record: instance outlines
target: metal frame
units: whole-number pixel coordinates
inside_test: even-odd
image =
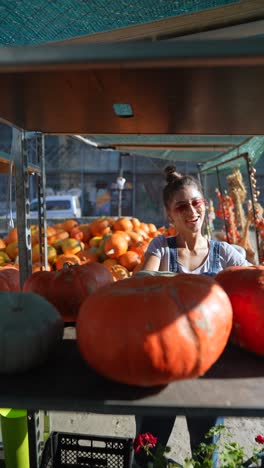
[[[30,213],[29,206],[30,202],[29,193],[29,170],[27,148],[27,144],[24,131],[21,131],[16,128],[13,128],[11,153],[14,157],[15,179],[17,223],[19,259],[20,282],[22,287],[26,279],[32,273],[32,260],[31,241],[30,218]]]
[[[252,208],[253,212],[254,220],[256,220],[256,214],[254,204],[255,202],[254,197],[254,193],[251,179],[250,175],[251,165],[251,159],[249,153],[243,153],[227,160],[221,162],[212,166],[206,170],[200,170],[200,173],[204,173],[204,174],[210,170],[210,171],[215,168],[216,172],[220,193],[222,197],[223,192],[221,184],[219,170],[219,166],[225,165],[233,161],[243,158],[245,159],[246,163],[247,172],[249,183],[250,198],[252,203]],[[259,264],[260,256],[260,250],[259,233],[254,223],[255,239],[256,239],[257,253],[257,261]],[[224,221],[227,240],[228,242],[228,226],[227,221],[224,216]],[[224,214],[224,209],[223,212]]]

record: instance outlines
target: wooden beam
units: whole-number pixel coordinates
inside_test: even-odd
[[[154,40],[167,39],[173,37],[177,37],[220,28],[237,25],[263,19],[264,17],[264,4],[263,0],[245,0],[233,4],[227,5],[217,8],[211,8],[190,14],[175,16],[147,23],[138,24],[134,26],[131,26],[73,38],[63,41],[55,42],[68,44],[75,43],[113,42],[129,41],[132,40]]]

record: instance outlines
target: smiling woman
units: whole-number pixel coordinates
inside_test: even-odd
[[[202,235],[202,228],[205,216],[206,206],[202,188],[199,181],[190,175],[182,175],[177,172],[175,167],[170,166],[165,169],[167,183],[163,190],[163,201],[170,222],[174,225],[177,232],[177,236],[167,237],[161,235],[154,238],[150,243],[145,256],[145,261],[142,267],[143,270],[160,271],[167,271],[179,273],[206,274],[204,275],[214,276],[220,271],[229,266],[250,265],[236,249],[226,242],[210,241]],[[163,445],[167,444],[169,438],[175,422],[175,416],[171,414],[170,418],[145,416],[136,418],[137,433],[142,433],[153,431]],[[202,441],[209,443],[213,440],[203,438],[209,429],[219,421],[216,417],[207,417],[203,418],[187,417],[187,424],[190,435],[192,453]],[[140,454],[136,454],[137,463],[143,467],[147,466],[149,458]],[[190,294],[193,287],[194,280],[190,285]],[[186,302],[189,296],[186,292]]]
[[[240,265],[250,265],[236,249],[226,242],[220,242],[210,241],[202,235],[202,228],[207,207],[202,188],[198,180],[190,175],[182,175],[178,173],[174,167],[169,166],[165,170],[167,183],[163,191],[163,201],[169,220],[174,226],[178,234],[175,236],[166,238],[162,235],[155,237],[150,243],[145,256],[145,261],[142,269],[146,270],[163,271],[173,271],[181,273],[208,274],[214,275],[219,271],[229,266]]]

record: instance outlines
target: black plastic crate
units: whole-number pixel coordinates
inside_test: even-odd
[[[132,464],[133,440],[132,438],[100,436],[57,432],[52,432],[44,447],[40,468],[81,468],[85,467],[98,468],[130,468]]]

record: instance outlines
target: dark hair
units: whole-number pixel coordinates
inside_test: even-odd
[[[167,184],[166,185],[163,190],[163,201],[166,208],[168,208],[170,202],[175,193],[187,186],[192,186],[196,187],[199,192],[203,195],[202,187],[198,179],[190,175],[183,175],[176,171],[176,166],[167,166],[164,171]]]

